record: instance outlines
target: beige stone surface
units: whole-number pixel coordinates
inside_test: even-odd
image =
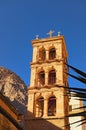
[[[65,70],[67,73],[67,69],[65,63],[67,59],[67,53],[65,41],[63,36],[57,36],[48,38],[41,39],[37,39],[32,41],[33,49],[33,56],[31,64],[31,73],[30,86],[28,89],[28,105],[27,107],[28,111],[28,115],[26,121],[26,130],[65,130],[69,130],[69,126],[68,128],[63,127],[65,124],[69,122],[67,119],[60,119],[63,117],[68,114],[68,96],[64,97],[65,93],[65,89],[63,87],[67,86],[68,78],[67,80],[67,75],[65,75]],[[56,76],[56,82],[50,86],[48,80],[49,76],[49,72],[52,70],[55,70]],[[41,61],[39,55],[39,50],[41,49],[44,48],[46,53],[46,57],[44,61]],[[39,76],[38,75],[41,71],[45,72],[45,82],[44,84],[40,84]],[[50,60],[49,57],[49,52],[51,48],[55,48],[56,54],[54,59]],[[49,115],[49,104],[53,110],[53,112],[55,108],[55,115]],[[39,98],[41,101],[38,102]],[[54,102],[56,103],[53,104],[53,101]],[[52,103],[54,106],[52,107]],[[49,102],[49,99],[50,101],[50,105]],[[52,98],[56,98],[54,99]],[[39,104],[40,102],[40,106]]]
[[[80,98],[76,97],[71,97],[69,104],[71,107],[71,109],[70,114],[75,113],[83,112],[85,110],[83,109],[76,109],[82,107],[84,106],[84,102],[81,100],[77,100]],[[80,116],[75,116],[77,117],[70,117],[69,120],[70,123],[73,123],[73,124],[70,125],[70,130],[85,130],[86,129],[86,125],[85,124],[81,125],[79,125],[83,123],[82,122],[81,120],[84,118]],[[77,122],[77,123],[74,124],[74,122]],[[79,121],[80,122],[78,122],[78,121]]]
[[[18,130],[7,118],[0,113],[0,130]]]

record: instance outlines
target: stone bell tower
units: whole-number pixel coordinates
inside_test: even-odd
[[[64,125],[69,123],[68,119],[66,118],[61,118],[68,114],[68,97],[64,95],[66,95],[65,87],[68,87],[68,78],[66,74],[67,70],[66,64],[65,63],[67,62],[67,58],[68,54],[67,53],[65,40],[63,35],[62,37],[59,32],[58,35],[59,36],[52,36],[52,32],[51,30],[48,34],[51,36],[47,38],[38,39],[38,35],[35,40],[32,40],[33,52],[33,56],[31,64],[31,73],[30,86],[28,89],[28,109],[27,128],[25,129],[30,130],[69,130],[69,127],[63,127]]]

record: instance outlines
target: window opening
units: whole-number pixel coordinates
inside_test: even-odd
[[[56,58],[56,52],[55,48],[51,48],[53,49],[50,49],[49,54],[49,59],[51,60]]]
[[[41,49],[39,52],[39,57],[41,61],[44,61],[46,57],[46,54],[45,49]]]
[[[44,104],[44,98],[42,96],[40,99],[39,97],[37,104],[38,102],[38,117],[42,117],[43,116]]]
[[[55,116],[56,114],[56,98],[57,97],[53,96],[49,98],[48,103],[48,116]]]
[[[51,83],[51,85],[56,83],[56,74],[55,70],[51,70],[49,73],[49,77],[48,80],[49,78],[48,82],[50,85]]]
[[[39,81],[41,85],[44,85],[45,83],[45,75],[44,71],[41,71],[39,74]]]

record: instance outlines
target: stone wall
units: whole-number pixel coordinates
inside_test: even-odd
[[[1,114],[0,115],[0,130],[18,130],[6,117]]]

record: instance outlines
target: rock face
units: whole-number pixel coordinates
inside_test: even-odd
[[[27,88],[25,84],[22,79],[13,72],[3,67],[0,67],[0,90],[2,93],[3,94],[6,96],[17,109],[21,114],[26,114],[27,99]]]

